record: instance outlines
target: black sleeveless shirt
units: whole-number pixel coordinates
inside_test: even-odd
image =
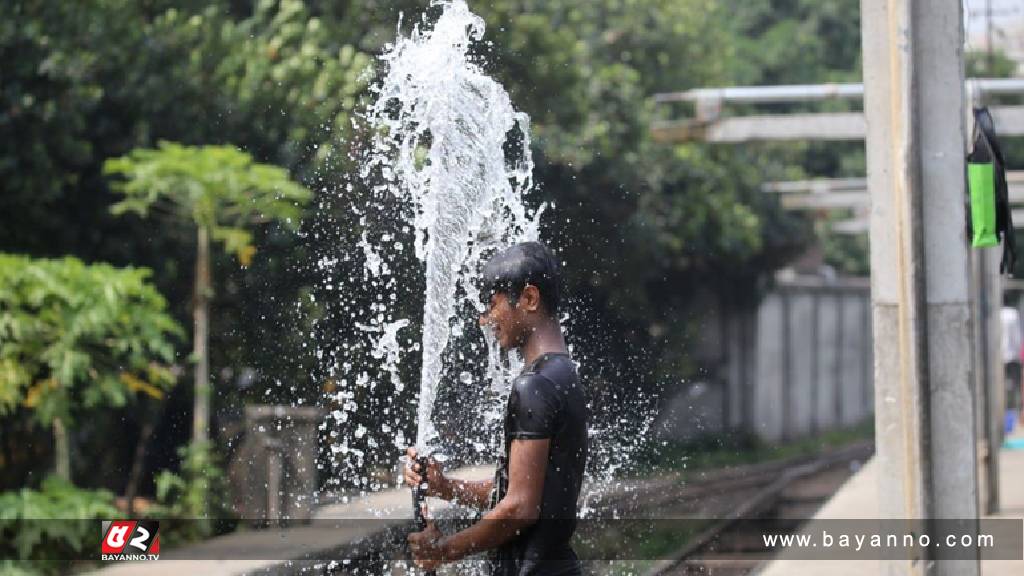
[[[507,404],[504,423],[504,455],[499,461],[495,484],[497,502],[507,493],[508,464],[511,442],[518,439],[551,439],[538,521],[499,549],[492,559],[495,574],[506,576],[561,576],[581,573],[579,562],[570,545],[576,524],[577,502],[583,478],[587,454],[587,410],[583,393],[574,364],[567,354],[549,353],[541,356],[523,370],[513,383]]]

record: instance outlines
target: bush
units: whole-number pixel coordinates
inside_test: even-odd
[[[114,505],[114,495],[107,490],[88,490],[79,488],[56,476],[49,476],[43,482],[40,490],[26,489],[0,493],[0,558],[8,559],[0,563],[0,574],[7,576],[26,574],[52,574],[65,573],[70,558],[89,556],[91,551],[99,552],[100,520],[116,518],[118,513]]]
[[[161,532],[162,542],[173,545],[196,540],[233,530],[235,522],[229,518],[229,512],[223,497],[226,492],[225,478],[210,442],[196,442],[179,448],[178,453],[181,458],[181,466],[178,474],[164,469],[155,477],[157,504],[150,508],[148,515],[161,520]]]

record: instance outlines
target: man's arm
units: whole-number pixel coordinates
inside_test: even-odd
[[[517,535],[519,531],[534,523],[539,516],[550,444],[550,439],[539,439],[523,440],[512,440],[510,447],[508,494],[478,522],[467,529],[440,540],[437,544],[439,560],[451,562],[481,551],[498,547]]]
[[[403,472],[404,480],[408,486],[413,487],[423,484],[426,480],[427,488],[427,495],[478,508],[484,508],[488,506],[490,493],[493,486],[493,480],[471,481],[447,478],[443,473],[439,463],[431,458],[427,463],[425,471],[417,459],[417,450],[411,446],[407,451],[408,462]]]
[[[477,508],[484,508],[489,505],[490,494],[494,484],[492,479],[474,481],[445,478],[445,482],[439,495],[442,499]]]
[[[551,440],[557,427],[563,401],[549,379],[535,375],[523,375],[515,380],[510,392],[507,422],[510,432],[508,475],[508,490],[500,502],[478,522],[465,530],[444,539],[432,522],[425,530],[410,535],[408,539],[416,564],[429,571],[443,562],[451,562],[480,551],[498,547],[516,536],[519,531],[534,523],[539,517]]]

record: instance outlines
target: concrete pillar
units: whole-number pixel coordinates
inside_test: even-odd
[[[309,520],[314,512],[314,499],[318,484],[317,456],[319,448],[318,437],[318,426],[325,416],[320,408],[306,407],[250,405],[245,408],[246,434],[229,465],[228,472],[236,501],[235,509],[242,518],[259,521],[266,519]]]
[[[975,322],[976,338],[977,385],[979,393],[975,396],[979,407],[978,436],[985,447],[983,495],[980,505],[986,514],[994,514],[1000,509],[999,476],[999,452],[1003,439],[1005,385],[1002,352],[1002,325],[1000,315],[1002,300],[1002,279],[998,271],[1003,248],[997,247],[973,251],[974,275],[977,310]]]
[[[973,381],[973,358],[969,274],[964,206],[963,17],[960,0],[861,0],[868,178],[871,201],[871,278],[875,368],[876,442],[881,518],[977,518],[977,479]],[[886,574],[978,575],[978,560],[929,562],[927,558],[882,563]]]
[[[278,438],[265,437],[264,442],[264,448],[267,465],[266,492],[267,497],[266,508],[266,519],[272,522],[279,522],[282,518],[282,502],[284,498],[282,481],[284,462],[282,455],[282,444]]]
[[[999,270],[1003,247],[997,247],[971,250],[972,271],[972,300],[975,304],[974,324],[975,340],[977,426],[979,443],[984,446],[985,457],[983,463],[979,507],[987,514],[995,514],[1000,508],[999,473],[999,458],[1003,435],[1005,394],[1002,349],[1002,325],[1000,315],[1003,300],[1002,278]],[[976,81],[967,81],[966,86],[967,100],[964,115],[966,121],[965,146],[970,150],[974,126],[973,108],[983,105],[982,96]]]

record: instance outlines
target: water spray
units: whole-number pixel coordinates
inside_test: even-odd
[[[416,449],[425,474],[427,458],[436,451],[438,434],[432,418],[439,383],[444,375],[443,353],[449,345],[461,298],[478,305],[479,299],[473,280],[480,262],[491,252],[538,236],[539,211],[529,211],[522,198],[533,186],[528,117],[514,109],[506,91],[480,68],[469,53],[469,47],[483,37],[485,21],[470,11],[464,0],[433,0],[443,10],[435,22],[416,25],[407,37],[400,33],[381,57],[388,72],[374,89],[376,98],[366,115],[376,134],[369,157],[362,164],[362,177],[378,174],[384,182],[380,188],[412,208],[416,257],[425,264],[426,285],[422,329],[422,361],[418,401]],[[422,502],[426,486],[413,487],[413,502],[417,523],[422,523]],[[496,362],[486,375],[493,379],[505,379]],[[514,149],[509,158],[505,148]]]
[[[344,311],[356,320],[361,340],[346,349],[342,356],[368,352],[383,376],[384,392],[374,388],[372,371],[353,370],[359,360],[335,359],[343,371],[332,399],[338,406],[330,415],[341,439],[331,444],[332,459],[341,476],[356,477],[368,484],[364,471],[370,451],[409,446],[403,432],[408,387],[401,366],[411,352],[422,356],[418,385],[415,443],[419,462],[426,470],[427,458],[438,458],[438,449],[463,457],[470,447],[478,455],[494,453],[509,384],[523,363],[516,355],[504,357],[493,337],[485,331],[485,357],[475,341],[474,319],[464,312],[483,309],[475,282],[480,264],[492,254],[516,243],[538,239],[541,210],[528,207],[525,196],[533,190],[529,116],[515,109],[505,89],[487,74],[470,48],[484,38],[485,22],[468,8],[466,0],[430,0],[436,19],[423,19],[410,30],[400,27],[393,43],[387,45],[378,60],[383,73],[370,89],[373,101],[359,118],[371,140],[358,154],[358,178],[369,186],[370,203],[357,211],[361,236],[358,247],[364,260],[363,274],[355,283],[375,290],[370,307],[354,300]],[[465,403],[479,410],[473,414],[445,414],[445,437],[474,436],[474,443],[456,449],[443,445],[432,417],[441,382],[467,385],[464,394],[488,395],[479,403]],[[410,247],[424,270],[422,337],[415,345],[403,330],[415,323],[406,314],[395,313],[404,289],[420,289],[418,275],[394,265],[407,260]],[[599,477],[610,477],[630,449],[624,442],[604,440],[607,449],[594,451]],[[390,393],[378,431],[366,428],[354,418],[367,394],[375,398]],[[426,523],[422,507],[427,486],[412,489],[414,516],[421,529]],[[617,417],[597,434],[605,439],[622,424]],[[490,389],[467,388],[475,382],[490,382]],[[351,440],[364,441],[369,448],[357,447]],[[644,437],[628,431],[628,439]],[[445,350],[455,350],[447,361]]]

